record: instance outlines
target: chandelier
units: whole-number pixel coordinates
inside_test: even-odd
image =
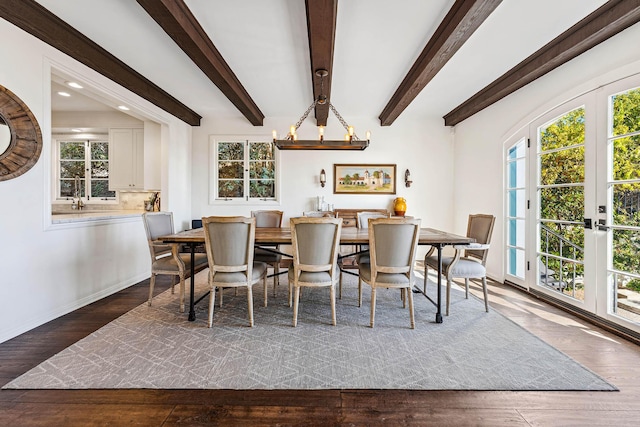
[[[284,139],[277,139],[277,132],[273,130],[273,141],[277,148],[284,150],[364,150],[369,146],[370,132],[366,131],[366,139],[362,140],[355,134],[354,127],[349,125],[343,118],[323,93],[323,79],[328,75],[328,71],[324,69],[320,69],[315,72],[316,76],[320,77],[320,94],[307,109],[295,125],[292,125],[287,135]],[[324,126],[318,126],[319,139],[315,140],[302,140],[298,139],[297,130],[307,117],[311,111],[318,105],[325,105],[327,101],[330,109],[346,130],[346,133],[343,140],[328,140],[324,138]]]

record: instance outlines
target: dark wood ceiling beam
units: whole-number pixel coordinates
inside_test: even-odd
[[[314,100],[321,94],[321,79],[316,75],[316,71],[323,69],[328,71],[328,75],[323,80],[323,86],[322,93],[329,101],[331,93],[333,58],[335,39],[337,12],[337,0],[305,0],[306,8],[311,70],[311,75]],[[329,102],[322,105],[316,104],[315,115],[318,126],[326,126],[329,109]]]
[[[200,126],[201,116],[193,111],[149,80],[62,20],[38,3],[32,0],[1,0],[0,5],[0,17],[13,24],[30,34],[73,58],[152,103],[158,107],[193,126]]]
[[[244,87],[231,69],[183,0],[136,0],[145,10],[163,29],[185,53],[222,92],[254,126],[262,126],[264,116]]]
[[[441,23],[383,110],[379,117],[382,126],[390,126],[433,78],[453,56],[462,45],[468,40],[475,31],[503,0],[457,0],[454,4]]]
[[[480,111],[558,67],[580,55],[595,46],[640,21],[640,0],[612,0],[602,6],[530,56],[444,116],[445,126],[454,126]]]

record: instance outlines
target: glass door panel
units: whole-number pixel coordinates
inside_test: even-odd
[[[608,100],[609,110],[608,147],[609,152],[598,153],[608,159],[607,170],[607,219],[601,231],[606,231],[607,258],[606,263],[608,286],[609,291],[607,305],[609,313],[616,317],[640,326],[640,87],[609,96]]]
[[[506,234],[507,238],[506,253],[506,272],[508,280],[521,286],[525,286],[525,253],[526,217],[527,196],[526,191],[526,152],[527,142],[526,138],[522,138],[507,149],[506,162]]]
[[[581,106],[557,117],[537,128],[537,169],[538,173],[537,188],[537,240],[538,270],[537,285],[549,292],[556,293],[580,302],[585,301],[585,255],[585,234],[583,217],[585,217],[585,107]]]

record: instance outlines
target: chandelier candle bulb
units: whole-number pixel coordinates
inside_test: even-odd
[[[367,130],[365,136],[366,136],[366,140],[370,140],[371,132]]]
[[[278,131],[274,130],[272,132],[273,139],[274,141],[277,140],[277,132]]]

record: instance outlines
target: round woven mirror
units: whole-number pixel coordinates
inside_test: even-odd
[[[42,150],[42,136],[40,128],[33,114],[20,98],[4,87],[0,85],[0,181],[8,180],[20,176],[33,167],[39,158]]]

